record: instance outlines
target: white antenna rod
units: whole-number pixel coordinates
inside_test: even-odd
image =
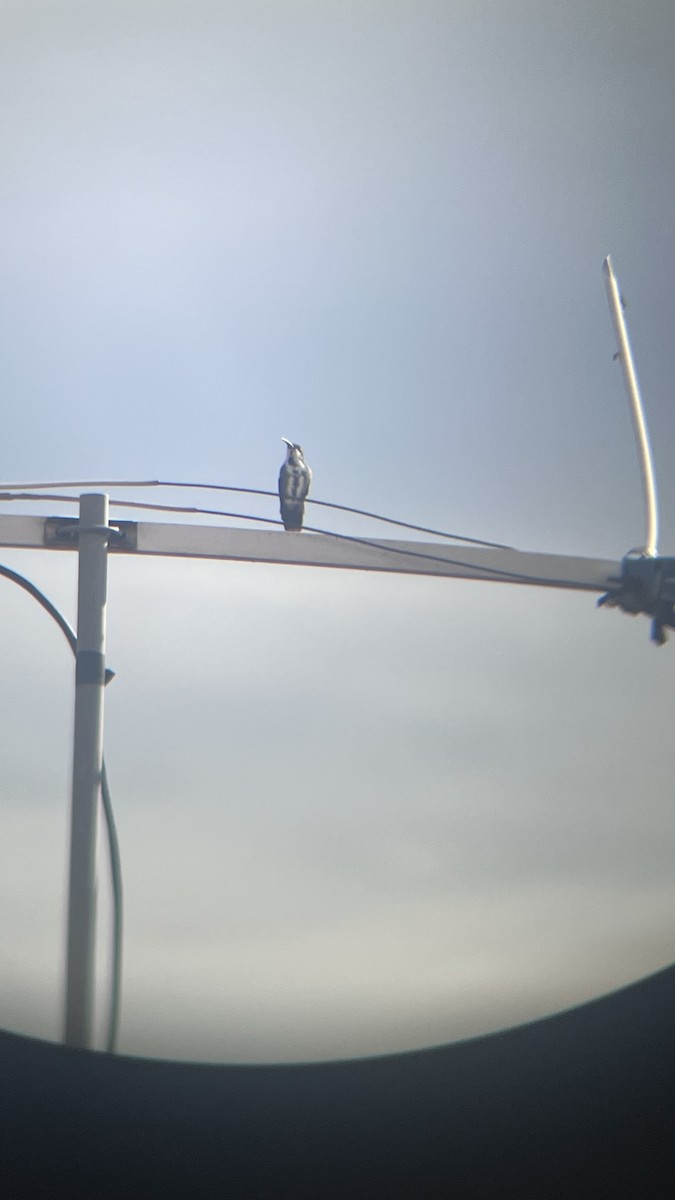
[[[657,557],[658,517],[653,461],[645,417],[623,310],[623,303],[609,254],[603,262],[606,289],[618,345],[618,355],[622,365],[638,449],[643,480],[647,521],[647,530],[643,556],[652,558]]]

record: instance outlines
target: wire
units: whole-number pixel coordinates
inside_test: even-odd
[[[22,575],[3,565],[0,565],[0,576],[4,576],[21,587],[38,601],[38,602],[58,624],[67,640],[74,654],[76,653],[77,645],[76,635],[72,628],[59,611],[38,588]]]
[[[110,990],[108,1025],[105,1050],[114,1055],[117,1046],[121,995],[123,929],[123,902],[121,858],[108,780],[106,762],[103,756],[101,778],[101,799],[107,827],[113,907]]]
[[[278,493],[274,491],[207,483],[158,480],[127,481],[101,480],[16,484],[0,484],[0,500],[8,500],[16,498],[26,499],[31,498],[27,495],[11,496],[11,492],[20,492],[24,489],[34,491],[53,488],[80,487],[166,487],[196,490],[214,490],[278,498]],[[513,547],[503,544],[451,533],[392,518],[369,511],[346,505],[309,498],[304,501],[308,504],[345,512],[400,527],[446,539],[498,549],[512,549]],[[192,511],[179,509],[175,511]]]
[[[530,575],[475,563],[468,563],[463,560],[400,548],[361,538],[312,527],[304,526],[306,531],[359,544],[396,555],[462,567],[472,571],[488,573],[490,577],[497,575],[509,581],[545,586],[556,586],[566,588],[585,588],[589,585],[576,581],[553,579]],[[588,590],[599,590],[593,587]]]
[[[464,535],[458,535],[407,522],[344,505],[307,498],[305,502],[311,504],[366,517],[399,527],[455,541],[460,541],[488,548],[509,549],[514,548],[504,544],[471,537]]]
[[[475,572],[481,572],[502,577],[506,580],[541,586],[557,586],[563,588],[597,590],[579,581],[540,577],[475,563],[468,563],[464,560],[397,547],[368,539],[311,526],[304,526],[304,531],[368,547],[398,556],[410,557],[438,563],[459,566]],[[190,506],[165,505],[146,502],[118,501],[111,499],[111,506],[134,508],[147,510],[218,516],[278,526],[282,525],[281,520],[234,512]],[[509,550],[513,548],[492,543],[480,543],[491,548]]]
[[[77,487],[154,487],[159,485],[160,481],[154,480],[117,481],[112,480],[77,480],[71,481],[34,482],[17,484],[13,483],[0,483],[0,490],[15,491],[24,489],[39,490],[54,488]]]
[[[79,503],[79,496],[63,496],[56,494],[51,494],[43,492],[36,494],[29,492],[17,492],[10,493],[0,493],[0,501],[19,500],[25,500],[38,501],[50,500],[61,503]]]
[[[492,548],[508,549],[512,548],[503,544],[451,533],[392,518],[354,507],[307,497],[304,503],[361,516],[399,527],[455,541],[460,541]],[[225,485],[219,485],[196,483],[181,483],[162,481],[158,481],[161,486],[182,487],[198,489],[232,491],[278,498],[278,493],[269,491],[259,491],[255,489],[235,488]]]
[[[110,1001],[106,1050],[113,1054],[116,1049],[119,1019],[121,987],[122,943],[123,915],[121,860],[117,833],[109,787],[105,759],[102,760],[101,797],[106,825],[110,864],[113,906],[112,961],[111,970]],[[0,564],[0,574],[18,585],[35,599],[56,622],[66,638],[73,653],[77,655],[77,637],[69,623],[43,592],[22,575],[5,566]]]
[[[357,536],[338,533],[334,531],[305,525],[304,531],[372,548],[399,556],[410,557],[438,563],[464,567],[473,571],[497,575],[507,580],[536,585],[556,586],[573,589],[587,587],[582,582],[545,578],[479,564],[468,563],[464,560],[397,547]],[[111,499],[111,506],[138,508],[148,510],[217,516],[281,526],[282,522],[277,519],[260,517],[256,515],[190,506],[160,505],[146,502],[118,501]],[[490,548],[512,550],[513,548],[493,543],[479,543]]]

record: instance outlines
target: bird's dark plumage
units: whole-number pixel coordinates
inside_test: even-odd
[[[280,510],[285,531],[301,531],[304,517],[304,502],[309,490],[312,474],[311,470],[305,462],[301,446],[282,438],[286,442],[287,448],[286,459],[280,470],[279,481]]]

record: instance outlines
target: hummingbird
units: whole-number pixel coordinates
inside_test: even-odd
[[[286,459],[281,468],[279,476],[279,492],[281,517],[286,531],[301,531],[304,515],[304,502],[309,490],[312,474],[311,470],[304,460],[303,451],[301,446],[282,437],[287,447]]]

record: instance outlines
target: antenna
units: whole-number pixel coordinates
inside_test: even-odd
[[[629,400],[640,461],[644,489],[647,523],[645,545],[641,553],[643,557],[654,558],[658,556],[657,546],[658,536],[658,516],[653,461],[646,421],[624,315],[624,304],[613,269],[610,255],[605,258],[603,265],[607,295],[618,344],[617,356],[621,362]]]
[[[601,605],[617,606],[627,613],[646,613],[652,617],[651,638],[656,645],[663,645],[667,637],[666,628],[675,628],[675,557],[660,557],[657,550],[658,528],[657,502],[653,462],[647,427],[623,311],[624,304],[613,269],[609,254],[603,262],[607,295],[618,344],[618,351],[614,357],[620,359],[629,400],[643,479],[647,522],[645,546],[641,551],[631,551],[623,558],[621,575],[615,580],[609,592],[597,602]]]

